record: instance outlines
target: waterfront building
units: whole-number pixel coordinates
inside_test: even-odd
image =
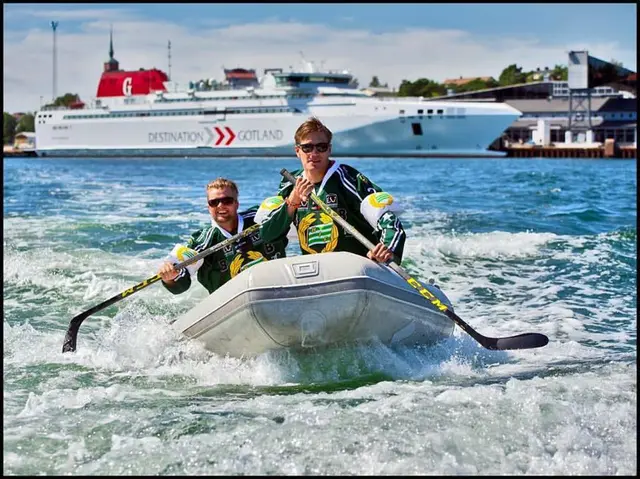
[[[522,112],[522,116],[515,120],[492,145],[492,149],[502,149],[512,143],[528,143],[534,141],[534,133],[537,129],[539,120],[545,120],[549,123],[551,143],[565,143],[569,129],[570,93],[568,82],[547,80],[447,95],[434,100],[471,101],[504,102]],[[584,92],[576,94],[579,99],[582,95],[586,101],[590,101],[589,119],[586,110],[574,111],[573,122],[579,121],[582,125],[591,126],[571,139],[577,143],[587,142],[587,131],[591,130],[590,139],[596,143],[603,143],[608,139],[612,139],[619,145],[635,144],[637,132],[637,98],[633,93],[616,89],[610,86],[601,86],[591,90],[589,100]]]
[[[449,94],[434,100],[473,101],[503,102],[523,112],[492,145],[492,149],[503,150],[513,144],[534,144],[540,146],[567,146],[616,144],[621,147],[631,146],[635,148],[637,143],[637,73],[618,64],[607,62],[589,55],[587,51],[569,51],[568,56],[568,81],[552,81],[547,69],[540,71],[536,81],[475,91]]]

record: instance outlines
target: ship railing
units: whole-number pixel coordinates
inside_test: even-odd
[[[412,101],[416,101],[418,102],[423,101],[427,101],[430,99],[420,96],[421,97],[389,96],[377,96],[373,95],[372,97],[377,99],[381,101],[389,102]]]
[[[40,111],[55,111],[64,110],[68,110],[71,109],[65,106],[44,106],[40,108]]]
[[[93,99],[85,102],[83,107],[77,108],[71,108],[67,106],[56,106],[46,105],[40,108],[40,111],[56,111],[73,110],[96,109],[108,109],[109,107],[105,105],[98,99]]]

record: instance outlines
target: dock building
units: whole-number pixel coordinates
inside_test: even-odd
[[[574,148],[602,146],[606,143],[614,144],[616,148],[633,148],[637,148],[637,73],[590,56],[586,52],[569,52],[569,81],[552,81],[547,76],[538,81],[460,93],[452,93],[429,100],[484,101],[505,102],[523,113],[492,145],[491,149],[504,151],[521,146],[560,147],[570,147]]]

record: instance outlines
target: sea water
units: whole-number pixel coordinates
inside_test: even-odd
[[[298,169],[298,159],[10,159],[3,160],[3,473],[9,475],[399,474],[633,475],[637,473],[637,193],[636,160],[548,159],[343,159],[395,196],[408,235],[402,267],[424,282],[432,277],[454,303],[457,314],[485,336],[505,336],[528,332],[546,333],[551,342],[540,350],[488,351],[457,327],[452,338],[430,348],[390,349],[378,343],[310,354],[270,353],[249,360],[212,355],[197,342],[178,337],[169,324],[207,296],[203,287],[195,282],[185,294],[174,296],[157,283],[89,317],[81,326],[76,353],[61,354],[63,337],[71,318],[153,275],[172,246],[209,221],[204,187],[219,175],[237,181],[242,209],[277,192],[280,168]],[[298,242],[291,240],[289,254],[299,254]]]

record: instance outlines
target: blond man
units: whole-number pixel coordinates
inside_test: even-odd
[[[317,118],[310,118],[299,127],[295,134],[295,153],[300,160],[302,168],[291,172],[296,179],[295,185],[285,179],[281,181],[277,196],[266,199],[261,206],[260,211],[269,210],[260,220],[263,238],[267,241],[272,241],[288,231],[292,221],[297,231],[302,254],[310,254],[334,251],[346,251],[368,257],[373,260],[384,263],[394,259],[399,265],[402,257],[406,235],[401,223],[394,212],[393,198],[356,169],[348,165],[340,163],[330,158],[332,135],[331,131]],[[309,197],[311,191],[337,212],[376,246],[370,251],[355,238],[334,223],[332,219],[318,208]]]
[[[178,272],[173,264],[184,260],[184,252],[195,254],[223,241],[255,224],[255,217],[258,206],[239,212],[238,189],[234,182],[225,178],[217,178],[206,186],[207,207],[211,216],[211,224],[193,233],[185,245],[177,244],[159,270],[163,286],[174,294],[180,294],[190,288],[192,276],[196,276],[199,282],[211,293],[245,269],[259,262],[284,257],[287,244],[286,233],[268,242],[263,239],[258,231],[241,239],[232,245],[214,253]]]

